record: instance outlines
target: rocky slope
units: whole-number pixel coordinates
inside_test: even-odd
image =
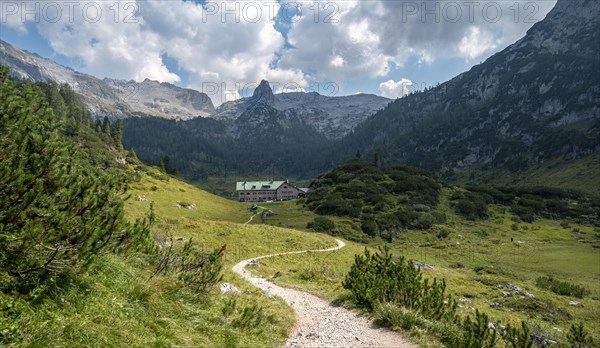
[[[488,169],[499,168],[520,171],[551,158],[561,157],[567,160],[580,158],[600,150],[600,10],[600,2],[589,0],[559,0],[547,17],[533,26],[524,38],[477,66],[438,87],[397,100],[361,125],[335,149],[331,157],[346,158],[359,149],[365,152],[379,152],[383,159],[389,161],[405,161],[436,170],[449,176],[473,166]]]
[[[201,116],[205,117],[214,112],[214,107],[210,98],[205,94],[194,90],[181,88],[168,83],[161,83],[147,79],[141,82],[107,79],[99,79],[63,66],[43,57],[19,49],[3,41],[0,41],[0,63],[7,65],[11,70],[12,75],[22,79],[29,79],[35,81],[53,80],[59,83],[68,83],[82,99],[84,103],[94,117],[124,118],[139,113],[170,119],[189,119]]]
[[[263,80],[255,90],[252,96],[234,101],[227,102],[218,107],[211,117],[228,122],[235,121],[245,112],[259,102],[264,103],[291,117],[298,117],[311,126],[319,133],[324,135],[329,139],[340,139],[371,115],[385,107],[392,100],[371,94],[360,94],[348,96],[325,96],[315,92],[297,92],[273,94],[272,90],[267,81]]]

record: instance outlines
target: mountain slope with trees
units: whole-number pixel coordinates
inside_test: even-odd
[[[167,156],[172,165],[183,178],[196,182],[206,179],[210,176],[246,175],[279,177],[308,178],[318,173],[313,164],[325,161],[325,156],[322,149],[332,142],[308,125],[298,114],[281,112],[264,102],[260,101],[246,109],[239,117],[228,124],[209,118],[199,118],[183,122],[179,122],[148,117],[130,118],[124,120],[123,142],[127,148],[133,148],[142,160],[155,164]]]
[[[473,167],[486,170],[505,169],[513,173],[523,172],[533,166],[558,158],[568,161],[584,158],[600,150],[600,53],[600,5],[594,1],[581,0],[575,1],[559,0],[547,17],[532,27],[524,38],[470,70],[437,87],[397,100],[359,126],[336,147],[332,157],[348,157],[359,148],[364,153],[378,152],[384,162],[403,161],[430,169],[449,177]]]

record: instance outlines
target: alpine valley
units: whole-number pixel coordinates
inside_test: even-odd
[[[448,81],[393,100],[372,94],[339,96],[329,90],[281,92],[276,81],[258,81],[248,96],[216,106],[208,93],[146,79],[139,82],[90,76],[0,40],[0,347],[391,347],[466,348],[599,347],[600,335],[600,2],[596,0],[558,0],[553,9],[518,41]],[[210,1],[131,1],[138,6],[139,25],[126,28],[172,35],[173,46],[184,36],[206,34],[211,27],[185,21],[211,8]],[[351,54],[364,53],[357,40],[378,41],[369,35],[365,19],[380,16],[390,1],[368,1],[372,9],[361,8],[361,23],[351,35]],[[253,46],[252,27],[223,22],[218,23],[223,40],[214,42],[220,51],[240,34]],[[76,25],[61,28],[29,22],[18,37],[44,40],[34,29],[74,34]],[[266,28],[287,31],[280,43],[296,54],[302,46],[293,30],[276,21]],[[2,2],[2,34],[16,29],[4,19],[19,11],[18,2]],[[348,63],[339,55],[328,63],[337,69]],[[137,52],[151,52],[153,36],[139,36],[150,43]],[[103,27],[95,23],[84,23],[96,33],[113,26]],[[91,51],[104,42],[85,39]],[[261,31],[261,49],[270,46]],[[170,9],[186,10],[169,19]],[[323,38],[310,34],[311,45]]]

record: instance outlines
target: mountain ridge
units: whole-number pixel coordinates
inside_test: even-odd
[[[147,78],[140,82],[108,78],[101,79],[62,65],[40,55],[23,50],[0,40],[0,62],[9,66],[12,75],[20,79],[29,79],[35,81],[53,80],[59,83],[68,83],[80,97],[94,118],[102,118],[106,116],[112,119],[146,115],[168,119],[187,120],[199,117],[210,117],[226,123],[234,129],[230,123],[257,102],[265,103],[284,113],[298,115],[319,132],[331,139],[339,139],[378,110],[386,106],[391,100],[383,97],[367,94],[344,96],[325,96],[315,92],[298,92],[274,94],[267,80],[262,80],[254,91],[252,96],[225,103],[215,108],[210,97],[206,94],[192,89],[179,87],[169,83],[151,80]]]
[[[333,150],[331,158],[347,158],[358,149],[367,153],[379,152],[383,159],[389,162],[403,161],[437,171],[449,177],[471,166],[487,168],[509,168],[514,171],[526,170],[529,165],[560,156],[568,160],[582,157],[600,151],[600,145],[597,140],[600,135],[600,84],[596,76],[600,76],[599,42],[600,24],[598,19],[600,4],[589,1],[560,1],[545,19],[535,24],[522,39],[478,65],[433,89],[417,93],[395,101],[360,125]]]
[[[40,55],[22,50],[4,41],[0,41],[0,62],[8,65],[11,70],[11,75],[20,79],[27,79],[35,81],[42,81],[53,80],[59,83],[67,83],[80,97],[94,118],[101,118],[106,116],[112,119],[129,117],[139,113],[171,119],[189,119],[200,116],[207,116],[214,111],[214,107],[208,95],[191,89],[181,88],[168,83],[161,83],[147,79],[139,83],[132,80],[128,81],[108,78],[100,79],[91,75],[79,72],[71,68],[66,67]]]
[[[342,138],[373,114],[387,105],[392,100],[387,98],[371,94],[359,94],[347,96],[327,96],[314,92],[299,92],[273,93],[268,81],[262,80],[251,97],[241,98],[237,100],[226,102],[219,106],[210,117],[227,123],[234,122],[247,110],[257,103],[264,103],[285,114],[294,114],[304,119],[306,123],[314,127],[317,131],[332,140]]]

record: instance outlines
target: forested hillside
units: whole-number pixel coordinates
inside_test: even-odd
[[[379,153],[383,162],[392,163],[400,161],[427,168],[449,178],[467,169],[475,168],[488,173],[486,181],[494,181],[497,170],[516,175],[558,158],[569,163],[575,160],[583,159],[600,150],[600,80],[600,6],[597,1],[560,1],[544,20],[535,24],[522,39],[478,65],[437,87],[418,92],[397,100],[359,126],[334,149],[331,156],[337,158],[342,154],[348,159],[358,148],[364,153]],[[588,174],[598,176],[600,170],[597,166]]]
[[[123,141],[126,147],[134,149],[141,159],[152,164],[156,164],[167,156],[169,162],[183,178],[196,182],[204,180],[211,176],[266,176],[271,177],[310,178],[319,172],[318,168],[324,167],[324,149],[332,142],[320,134],[296,114],[281,112],[263,102],[259,102],[249,108],[229,124],[209,118],[200,118],[180,122],[149,117],[129,118],[124,120]]]
[[[469,184],[464,187],[449,187],[444,181],[427,170],[406,165],[381,166],[376,156],[373,162],[357,159],[343,163],[332,170],[317,177],[310,186],[314,191],[309,193],[306,199],[307,208],[323,216],[347,217],[353,219],[352,234],[343,228],[338,230],[344,237],[365,242],[364,237],[379,237],[389,242],[393,242],[406,230],[427,230],[436,225],[443,225],[446,221],[446,209],[447,205],[466,220],[487,220],[493,215],[489,209],[491,205],[503,206],[522,221],[529,223],[541,218],[557,220],[569,219],[583,224],[600,225],[600,199],[577,191],[539,186],[499,186],[479,184]],[[326,228],[323,220],[316,220],[311,227],[335,233],[332,223]],[[448,201],[442,201],[442,192]],[[446,237],[440,232],[439,238]]]
[[[378,164],[356,159],[345,163],[326,173],[319,176],[310,186],[315,190],[309,194],[306,201],[307,207],[320,215],[348,216],[359,220],[362,233],[372,237],[380,237],[392,242],[400,233],[402,229],[410,228],[419,229],[429,229],[432,225],[445,222],[445,214],[437,210],[442,184],[441,180],[431,173],[421,169],[405,165],[397,165],[381,168]]]

